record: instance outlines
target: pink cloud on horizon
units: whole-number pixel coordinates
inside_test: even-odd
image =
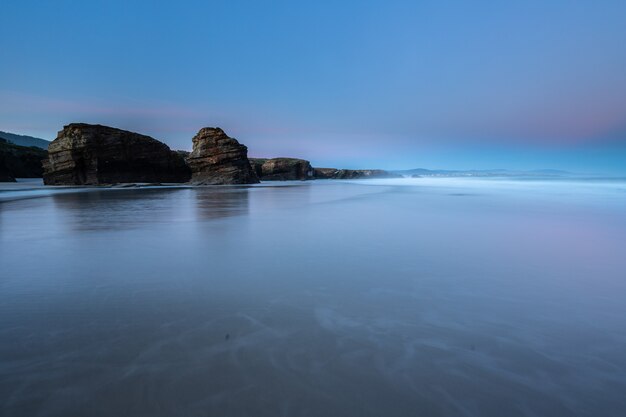
[[[546,103],[544,109],[530,108],[515,115],[509,109],[501,114],[497,114],[490,120],[483,118],[476,120],[452,110],[449,116],[457,121],[457,125],[446,125],[440,121],[429,127],[417,124],[398,129],[394,126],[387,130],[385,124],[359,126],[356,132],[348,126],[327,127],[320,123],[314,124],[306,121],[284,120],[278,115],[263,113],[263,109],[246,108],[241,110],[230,108],[215,108],[209,105],[193,106],[167,102],[154,104],[122,98],[119,105],[113,105],[109,101],[98,98],[91,100],[81,98],[69,99],[14,92],[0,92],[0,110],[5,119],[0,116],[0,129],[26,134],[39,134],[51,140],[62,125],[72,122],[102,123],[147,134],[168,142],[173,140],[184,143],[184,138],[191,138],[199,128],[206,126],[219,126],[244,143],[256,143],[260,145],[255,153],[272,152],[275,148],[319,155],[326,152],[371,155],[373,150],[384,149],[384,141],[403,145],[445,145],[452,146],[478,144],[546,146],[551,147],[587,145],[602,141],[602,137],[617,132],[626,126],[626,111],[619,101],[608,107],[605,100],[589,100],[589,104],[573,103],[564,106],[556,112],[547,110],[554,108],[554,103]],[[596,106],[597,101],[605,104]],[[421,134],[411,133],[422,130]]]

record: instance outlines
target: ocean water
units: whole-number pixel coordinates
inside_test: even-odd
[[[0,192],[0,412],[1,416],[456,416],[626,416],[626,182],[619,180],[418,179],[297,182],[244,187],[108,189],[32,189],[19,183]]]

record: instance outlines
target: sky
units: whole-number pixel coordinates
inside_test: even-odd
[[[144,1],[138,0],[66,1],[1,0],[0,5],[0,130],[52,139],[64,125],[73,122],[100,123],[153,136],[175,149],[191,149],[191,137],[203,126],[218,126],[247,146],[251,157],[293,156],[308,159],[316,166],[397,169],[424,168],[439,169],[565,169],[578,172],[626,174],[626,1],[527,0],[523,1],[369,0],[323,1]]]

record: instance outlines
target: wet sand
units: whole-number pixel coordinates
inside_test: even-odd
[[[253,187],[159,188],[53,192],[37,198],[10,198],[0,202],[0,414],[54,416],[244,416],[383,416],[622,416],[626,411],[626,304],[626,257],[626,189],[621,182],[591,183],[419,179],[275,184]]]

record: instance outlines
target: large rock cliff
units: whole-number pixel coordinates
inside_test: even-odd
[[[166,145],[148,136],[105,126],[79,123],[74,123],[66,126],[50,144],[48,150],[48,159],[44,161],[44,183],[48,185],[89,185],[140,182],[164,182],[177,183],[190,181],[190,171],[181,156],[174,152]]]
[[[193,139],[193,150],[186,160],[192,171],[192,183],[200,185],[246,184],[258,184],[259,180],[247,157],[247,147],[241,144],[235,139],[228,137],[221,128],[206,127],[201,129]]]

